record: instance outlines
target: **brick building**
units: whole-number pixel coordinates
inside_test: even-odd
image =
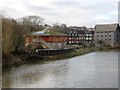
[[[94,29],[93,28],[81,27],[71,27],[69,28],[68,37],[69,35],[67,42],[69,45],[83,45],[87,46],[95,44],[94,43]]]

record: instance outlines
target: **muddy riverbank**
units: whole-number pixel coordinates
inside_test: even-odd
[[[19,66],[25,64],[30,64],[46,61],[53,61],[66,59],[81,55],[83,55],[91,52],[100,51],[107,51],[116,50],[114,51],[118,50],[118,48],[114,49],[116,48],[106,47],[81,47],[83,48],[79,48],[75,49],[71,52],[65,54],[59,55],[48,56],[42,57],[30,56],[25,53],[18,53],[18,52],[15,54],[14,55],[12,54],[4,56],[3,57],[2,64],[3,62],[3,68],[6,67],[14,67]]]

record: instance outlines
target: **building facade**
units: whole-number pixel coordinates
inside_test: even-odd
[[[86,28],[88,29],[84,31],[85,36],[84,45],[89,46],[90,45],[94,45],[94,29],[92,28]]]
[[[95,37],[94,35],[95,44],[96,46],[100,46],[102,44],[110,46],[116,47],[120,45],[120,29],[119,24],[106,24],[102,25],[96,25],[95,28]]]
[[[31,34],[26,36],[26,46],[25,44],[26,48],[32,47],[30,48],[36,49],[34,48],[45,49],[62,49],[66,47],[67,40],[68,36],[66,35],[53,35],[45,34],[41,33],[43,34],[39,33],[33,33]]]
[[[79,33],[80,31],[72,29],[68,32],[68,37],[69,35],[68,40],[69,41],[67,41],[69,45],[71,45],[75,44],[73,45],[77,44],[81,44],[83,40],[82,36],[83,38],[82,34],[83,35],[81,30],[81,34]]]
[[[68,38],[67,43],[70,45],[86,45],[84,46],[94,45],[94,29],[93,28],[79,27],[72,27],[71,29],[70,27],[68,34]]]

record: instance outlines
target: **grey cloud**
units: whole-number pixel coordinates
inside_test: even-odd
[[[39,6],[31,4],[28,2],[24,1],[24,5],[25,5],[27,9],[36,10],[43,11],[51,9],[50,8],[46,6]]]
[[[60,21],[64,21],[69,23],[67,24],[72,24],[76,23],[78,25],[94,25],[96,23],[107,23],[107,22],[109,23],[113,21],[114,21],[118,20],[116,18],[116,14],[114,15],[111,14],[111,12],[116,11],[115,8],[117,9],[115,5],[118,5],[112,2],[98,2],[92,3],[86,2],[70,1],[55,1],[57,2],[49,3],[54,6],[55,6],[55,8],[51,8],[46,6],[45,7],[39,6],[30,5],[26,5],[27,7],[32,9],[38,13],[42,13],[43,17],[45,16],[47,17],[48,15],[49,19],[56,21],[56,20]],[[111,18],[110,19],[100,18],[101,19],[96,19],[93,17],[97,17],[100,16]],[[84,15],[85,14],[87,15]]]
[[[23,12],[19,11],[18,10],[17,7],[13,9],[11,8],[6,8],[6,12],[7,10],[13,17],[18,16],[18,14],[20,14],[19,16],[23,14],[26,15],[33,13],[34,14],[39,15],[43,15],[40,17],[42,17],[50,22],[57,22],[55,21],[65,22],[69,25],[85,25],[92,26],[96,24],[97,23],[108,23],[112,22],[117,21],[117,16],[116,11],[117,13],[117,6],[116,8],[117,3],[115,2],[100,2],[100,0],[88,0],[88,2],[83,0],[55,0],[54,2],[50,2],[48,6],[42,5],[35,5],[26,0],[22,1],[22,3],[25,7],[26,11],[25,9],[26,12]],[[11,11],[15,11],[15,14],[11,14]],[[10,4],[10,2],[5,5],[6,7],[9,3]],[[99,18],[100,17],[98,16],[104,17],[104,18]],[[104,19],[106,18],[105,17],[108,17],[108,19]],[[94,18],[97,17],[99,17],[98,18]],[[17,11],[18,13],[17,15]],[[116,13],[113,13],[114,12]]]
[[[81,4],[78,2],[65,2],[60,1],[52,3],[54,5],[60,7],[72,7],[70,6],[74,7],[72,6],[77,6]]]

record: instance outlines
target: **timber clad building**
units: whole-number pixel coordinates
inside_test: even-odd
[[[103,44],[111,46],[116,47],[120,46],[120,29],[119,24],[102,24],[100,25],[96,25],[95,28],[95,36],[94,37],[95,41],[95,45],[98,46],[101,44]]]
[[[67,39],[67,35],[62,34],[58,35],[53,35],[42,33],[41,34],[41,30],[40,32],[36,32],[28,35],[26,37],[26,48],[30,48],[29,47],[34,49],[38,49],[36,48],[41,49],[61,49],[66,47]]]

